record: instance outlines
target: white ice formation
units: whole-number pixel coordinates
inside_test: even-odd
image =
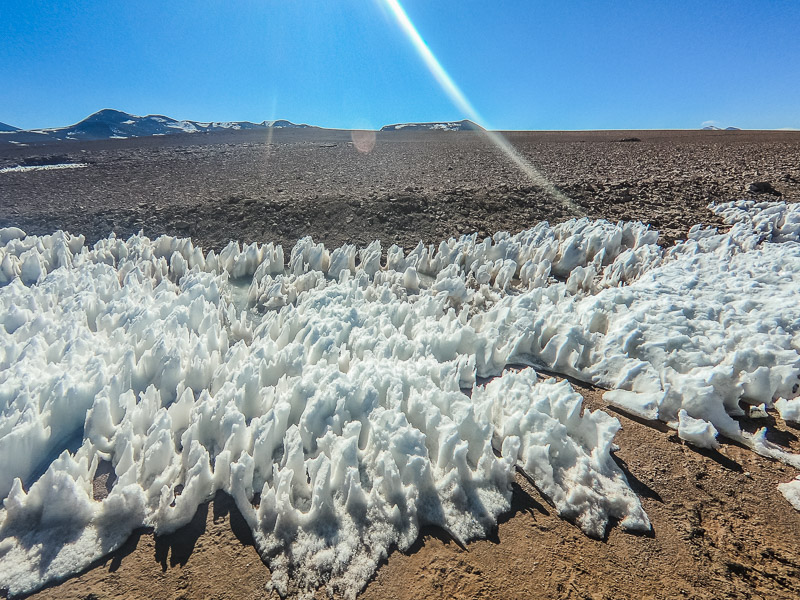
[[[612,518],[631,530],[648,530],[649,520],[610,454],[619,422],[602,411],[582,410],[582,399],[567,382],[538,378],[535,367],[604,386],[607,401],[643,418],[665,420],[689,443],[714,449],[718,433],[797,467],[799,458],[768,442],[764,430],[748,435],[737,423],[744,402],[796,418],[800,375],[800,210],[793,204],[739,202],[714,208],[733,226],[728,233],[694,227],[687,241],[665,250],[656,244],[657,234],[641,224],[581,220],[478,240],[475,235],[415,249],[346,246],[330,251],[306,237],[293,248],[287,262],[280,246],[231,244],[219,254],[205,254],[186,239],[108,238],[87,249],[82,238],[63,233],[35,238],[13,228],[0,231],[0,589],[19,594],[75,572],[119,546],[134,528],[145,525],[165,534],[189,522],[200,505],[222,489],[235,499],[282,594],[307,592],[322,584],[353,597],[392,548],[408,548],[424,524],[439,525],[460,542],[485,535],[509,506],[514,469],[522,469],[560,513],[592,535],[601,536]],[[114,472],[109,493],[96,498],[92,482],[101,463]],[[780,488],[793,504],[800,496],[800,481]]]
[[[21,173],[34,171],[53,170],[84,168],[88,167],[88,164],[84,163],[59,163],[61,164],[39,165],[35,165],[19,166],[0,168],[0,174],[9,173]]]

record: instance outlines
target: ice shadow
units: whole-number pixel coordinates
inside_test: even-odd
[[[632,490],[639,496],[654,500],[663,504],[664,502],[663,498],[652,488],[635,476],[630,470],[626,462],[621,458],[612,452],[611,457],[624,474]]]
[[[617,415],[623,416],[629,420],[662,433],[667,433],[675,431],[659,420],[652,420],[639,416],[620,407],[617,407],[606,403],[604,409]]]
[[[117,572],[123,565],[128,557],[141,550],[140,545],[143,539],[153,535],[155,550],[153,556],[156,563],[160,564],[162,571],[177,567],[184,567],[192,555],[199,539],[206,531],[209,510],[211,506],[213,523],[216,523],[227,517],[232,531],[237,540],[244,545],[254,546],[254,540],[245,520],[232,497],[222,491],[218,491],[211,503],[206,502],[200,505],[191,521],[171,534],[156,536],[152,528],[144,527],[135,529],[127,539],[118,547],[95,560],[83,569],[69,576],[66,580],[75,578],[95,569],[104,569],[111,573]],[[29,594],[14,596],[15,600],[25,598],[44,589],[56,587],[63,583],[66,579],[57,579]],[[54,547],[53,555],[62,546]],[[0,589],[0,598],[6,597]]]
[[[617,528],[621,520],[615,517],[610,517],[602,536],[598,538],[594,538],[593,536],[587,536],[604,544],[608,543],[612,531]],[[652,539],[656,539],[656,533],[653,525],[651,521],[649,529],[644,531],[638,530],[625,529],[624,532],[628,535]]]
[[[221,519],[228,517],[230,527],[233,534],[240,543],[246,546],[255,546],[255,541],[250,528],[234,500],[230,495],[222,491],[218,491],[213,500],[213,508],[212,519],[215,524]]]
[[[698,447],[684,441],[679,438],[678,434],[674,432],[666,439],[670,442],[681,445],[690,451],[694,453],[717,462],[719,465],[728,470],[739,473],[743,472],[743,468],[739,463],[723,454],[717,450]],[[718,440],[720,444],[734,446],[747,450],[752,450],[748,446],[737,440],[729,438],[719,434]]]
[[[584,531],[574,519],[562,514],[557,514],[558,518],[580,530],[587,538],[596,540],[605,543],[608,541],[611,531],[618,526],[620,519],[610,516],[602,535],[596,536]],[[653,499],[663,503],[663,501],[657,493],[630,473],[627,469],[627,465],[619,459],[622,463],[620,467],[623,472],[630,477],[630,481],[634,481],[644,488],[645,493],[639,494],[634,484],[630,485],[638,495],[645,495],[652,494]],[[543,499],[555,509],[549,498],[538,488],[533,480],[522,469],[518,469],[518,473],[536,490]],[[626,534],[642,537],[655,538],[655,531],[651,522],[649,530],[645,531],[640,531],[629,529],[625,529]],[[548,515],[549,513],[542,507],[543,514]],[[617,458],[612,454],[612,457],[616,462]],[[504,521],[499,519],[498,524]],[[507,518],[511,518],[512,514]]]
[[[754,419],[747,416],[742,416],[736,418],[742,430],[752,434],[766,426],[766,439],[770,442],[788,449],[790,449],[792,444],[798,442],[798,436],[791,431],[781,428],[773,414],[768,413],[765,417]],[[797,429],[797,427],[787,423],[788,426]]]
[[[415,554],[421,550],[429,540],[433,539],[437,540],[446,546],[453,544],[457,546],[463,551],[468,551],[466,546],[452,535],[445,529],[436,525],[426,525],[420,528],[417,538],[411,546],[402,552],[404,555],[409,556]],[[387,562],[387,558],[381,561],[381,566]]]
[[[508,521],[518,514],[529,514],[535,518],[537,514],[544,516],[549,516],[550,514],[545,505],[539,502],[515,481],[512,484],[512,498],[510,510],[502,514],[498,520],[498,525],[502,524]]]
[[[191,521],[186,525],[170,534],[155,536],[155,560],[161,565],[162,571],[179,566],[184,567],[193,553],[199,538],[206,532],[209,508],[212,510],[212,522],[215,524],[227,517],[231,530],[238,542],[245,546],[254,546],[255,542],[249,527],[231,495],[218,490],[211,503],[204,503],[199,506]]]
[[[198,540],[206,532],[206,522],[208,514],[208,504],[203,502],[198,508],[190,522],[173,533],[155,536],[155,561],[160,564],[163,572],[167,572],[169,559],[169,567],[185,566],[192,554]]]
[[[483,539],[500,545],[499,527],[520,514],[529,514],[535,518],[537,514],[547,516],[551,514],[544,505],[539,502],[515,481],[512,485],[512,495],[510,509],[498,516],[496,525],[487,534]],[[429,524],[421,527],[416,539],[402,554],[410,556],[419,552],[431,540],[437,540],[446,546],[453,544],[463,551],[469,552],[468,544],[464,544],[443,527],[436,525]],[[388,561],[388,557],[381,560],[380,567]]]
[[[5,594],[5,590],[0,590],[0,598],[13,598],[17,600],[23,599],[47,589],[57,587],[67,580],[76,578],[90,571],[108,565],[108,571],[112,573],[117,571],[120,567],[124,559],[135,551],[138,546],[142,536],[152,534],[152,529],[143,527],[134,530],[124,543],[116,549],[95,560],[83,569],[77,572],[71,574],[65,578],[57,578],[29,593],[13,596]],[[54,553],[61,549],[62,545],[53,545]]]
[[[45,473],[54,461],[66,450],[73,458],[83,443],[83,425],[81,427],[56,440],[52,448],[36,465],[27,476],[21,477],[24,489],[29,490]]]
[[[701,448],[687,443],[683,445],[692,452],[699,455],[712,460],[727,470],[741,474],[744,470],[741,464],[719,452],[719,450],[713,449]],[[722,438],[720,441],[749,450],[748,447],[735,440],[730,440],[727,438]],[[670,436],[670,440],[680,442],[678,435]]]

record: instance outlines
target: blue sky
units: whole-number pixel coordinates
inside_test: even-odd
[[[283,0],[67,1],[3,0],[0,11],[0,121],[26,128],[68,125],[105,106],[139,114],[157,113],[194,120],[253,120],[284,118],[328,127],[377,128],[387,123],[460,119],[466,116],[437,82],[383,0]],[[705,122],[749,128],[800,128],[800,1],[629,1],[403,0],[401,5],[439,62],[489,127],[500,129],[615,129],[698,128]]]

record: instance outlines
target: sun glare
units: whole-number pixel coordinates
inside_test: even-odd
[[[502,134],[488,129],[484,120],[466,97],[435,56],[410,19],[398,0],[382,0],[412,44],[433,76],[454,104],[466,116],[484,128],[483,132],[489,140],[509,158],[530,180],[564,205],[573,213],[577,213],[577,208],[573,202],[557,189],[523,156],[514,147]]]

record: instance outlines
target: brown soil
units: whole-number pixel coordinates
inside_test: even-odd
[[[112,232],[125,237],[142,229],[148,235],[189,235],[207,249],[219,249],[232,239],[244,242],[271,240],[291,246],[300,236],[309,235],[333,248],[344,242],[364,244],[376,239],[410,248],[421,239],[428,244],[462,232],[519,231],[542,219],[558,222],[574,216],[648,221],[670,240],[681,237],[695,222],[715,223],[706,205],[745,197],[772,199],[771,195],[749,193],[749,184],[766,180],[788,200],[800,200],[800,132],[514,132],[508,137],[521,153],[572,201],[571,205],[560,204],[535,185],[478,132],[379,132],[372,152],[359,153],[347,132],[328,130],[276,130],[270,139],[263,131],[88,142],[65,142],[37,148],[0,148],[0,167],[45,160],[88,163],[88,168],[0,174],[0,226],[14,224],[33,234],[51,233],[57,227],[86,235],[90,243]],[[640,142],[618,141],[635,136]]]
[[[26,155],[62,155],[91,164],[85,169],[0,175],[0,225],[12,224],[37,234],[65,227],[92,240],[111,231],[190,234],[206,247],[219,248],[230,239],[291,242],[307,233],[330,245],[375,239],[410,247],[417,239],[433,242],[465,230],[519,230],[542,218],[559,221],[572,215],[530,184],[476,134],[379,134],[374,151],[360,155],[345,132],[276,132],[270,143],[251,134],[60,145],[54,148],[0,150],[0,167],[16,164]],[[793,478],[795,471],[730,443],[717,452],[699,451],[683,444],[668,428],[615,413],[601,401],[600,391],[575,383],[591,408],[606,408],[622,421],[616,457],[654,524],[651,535],[636,536],[611,527],[605,540],[592,540],[559,516],[522,477],[516,481],[512,509],[490,539],[475,541],[462,548],[439,531],[429,530],[408,553],[393,552],[361,595],[365,598],[417,599],[422,598],[737,598],[792,599],[800,597],[800,516],[779,493],[775,485]],[[695,222],[713,223],[706,203],[748,197],[749,183],[768,180],[789,201],[800,201],[800,134],[732,132],[513,133],[510,140],[591,217],[639,219],[655,224],[671,238],[679,237]],[[229,498],[220,494],[181,531],[157,539],[148,531],[137,532],[124,547],[77,576],[31,597],[96,599],[117,598],[262,598],[269,573],[253,548],[247,528]],[[772,417],[760,422],[741,420],[747,431],[768,423],[771,440],[800,453],[799,431]],[[636,136],[641,142],[615,141]]]

